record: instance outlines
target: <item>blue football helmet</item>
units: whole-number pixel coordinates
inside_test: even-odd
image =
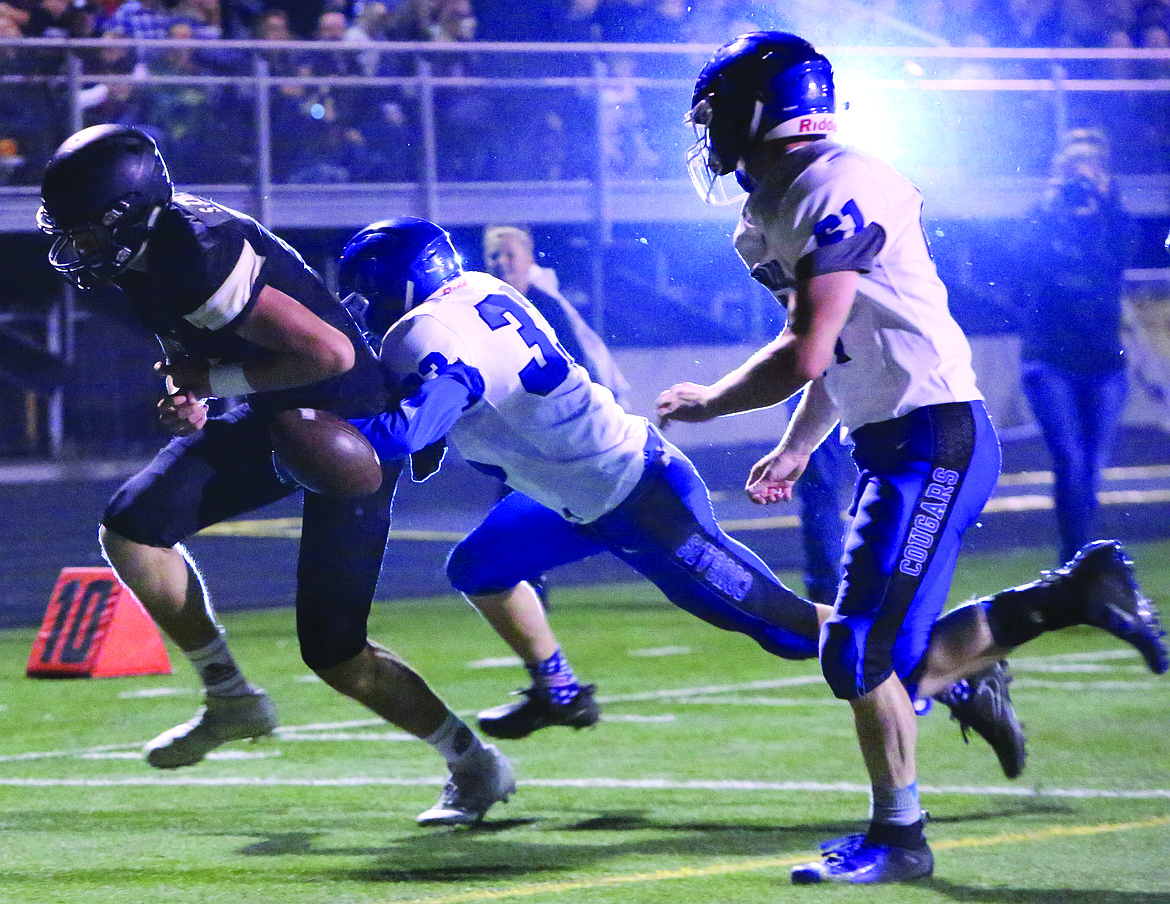
[[[706,64],[697,79],[687,120],[695,128],[696,140],[687,153],[687,163],[695,188],[706,203],[728,203],[744,193],[741,173],[739,191],[721,177],[736,175],[738,163],[749,158],[762,140],[806,140],[831,136],[836,130],[833,72],[830,62],[807,41],[785,32],[766,31],[743,34],[718,49]]]
[[[348,309],[360,308],[363,300],[365,325],[376,345],[394,322],[449,281],[463,273],[462,261],[445,230],[422,218],[400,217],[376,222],[359,231],[347,242],[340,257],[339,284]]]
[[[39,229],[55,238],[48,255],[51,266],[85,290],[113,278],[132,262],[144,249],[150,229],[159,213],[172,199],[173,185],[166,166],[153,139],[140,130],[125,125],[105,124],[85,128],[64,141],[49,161],[42,184],[42,203],[36,216]]]

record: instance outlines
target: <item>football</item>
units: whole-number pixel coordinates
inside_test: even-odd
[[[269,431],[276,463],[307,490],[326,496],[359,497],[378,491],[382,481],[381,465],[376,452],[360,431],[348,422],[330,412],[308,408],[296,408],[279,412],[270,420]]]

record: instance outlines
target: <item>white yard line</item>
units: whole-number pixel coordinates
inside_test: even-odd
[[[818,685],[823,684],[823,677],[817,674],[736,684],[667,689],[596,697],[600,704],[658,702],[679,705],[722,705],[788,707],[841,705],[837,700],[827,697],[800,698],[747,695],[743,692]],[[379,718],[280,726],[274,732],[278,739],[291,742],[354,741],[415,741],[412,735],[395,731],[363,732],[351,729],[386,727],[387,723]],[[1116,693],[1120,691],[1154,690],[1162,685],[1156,680],[1103,680],[1099,681],[1047,680],[1019,677],[1013,682],[1014,689]],[[0,764],[44,759],[95,757],[107,752],[140,750],[147,741],[84,748],[26,752],[17,754],[0,754]],[[602,721],[651,723],[673,721],[675,717],[669,714],[605,714]],[[1037,668],[1041,672],[1054,672],[1057,668]],[[460,716],[471,717],[475,712],[463,712]]]
[[[726,705],[788,707],[841,705],[828,696],[802,698],[762,696],[748,692],[823,685],[823,676],[817,671],[807,675],[723,685],[708,685],[685,688],[669,688],[625,694],[598,695],[598,703],[605,704],[656,702],[683,705]],[[387,723],[376,718],[279,726],[274,732],[279,740],[293,742],[414,742],[414,737],[406,733],[385,730]],[[1056,654],[1044,657],[1024,657],[1012,659],[1012,670],[1017,676],[1026,672],[1079,674],[1099,671],[1095,663],[1130,659],[1140,663],[1138,655],[1129,650],[1107,650],[1093,652]],[[1014,689],[1105,692],[1148,690],[1160,686],[1155,680],[1048,680],[1016,676]],[[134,743],[103,745],[87,748],[0,754],[0,764],[59,758],[130,759],[137,757],[145,741]],[[615,714],[603,715],[603,721],[651,724],[673,721],[675,717],[669,713],[649,714]],[[1124,670],[1146,674],[1143,667],[1128,668]],[[0,785],[21,780],[0,778]],[[212,752],[210,759],[220,758],[220,752]],[[382,731],[354,731],[381,727]],[[152,689],[151,695],[158,695],[161,689]],[[461,713],[465,718],[475,713]]]
[[[443,785],[448,776],[416,777],[368,777],[354,776],[326,778],[235,777],[225,776],[213,777],[146,774],[133,777],[83,778],[28,778],[0,777],[0,786],[13,787],[219,787],[410,787]],[[595,777],[570,779],[532,779],[518,781],[519,785],[531,787],[723,792],[772,792],[870,794],[868,784],[843,782],[832,783],[791,781],[773,782],[746,780],[675,780],[667,778],[626,779]],[[1067,788],[1012,786],[922,785],[923,793],[971,796],[995,796],[1031,798],[1170,800],[1170,788],[1137,789]]]

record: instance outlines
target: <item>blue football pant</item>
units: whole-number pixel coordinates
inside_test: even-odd
[[[896,672],[913,698],[934,624],[946,603],[963,534],[978,519],[998,480],[1001,461],[999,442],[982,402],[929,405],[898,418],[853,430],[854,454],[859,474],[845,546],[844,575],[837,605],[822,634],[821,663],[826,679],[837,698],[851,700],[867,694]]]
[[[588,524],[574,523],[516,491],[498,502],[479,526],[453,549],[447,564],[448,577],[456,589],[471,596],[507,591],[523,580],[535,580],[549,570],[608,550],[658,586],[672,603],[721,629],[745,633],[771,653],[789,659],[804,659],[816,656],[818,625],[814,607],[785,587],[762,561],[746,547],[729,537],[716,522],[706,486],[688,458],[654,432],[645,473],[629,497],[612,511]]]

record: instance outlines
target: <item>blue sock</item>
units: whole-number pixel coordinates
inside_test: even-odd
[[[526,664],[526,668],[530,675],[535,688],[557,704],[563,705],[569,703],[579,691],[579,686],[572,669],[559,647],[552,656],[534,664]]]

